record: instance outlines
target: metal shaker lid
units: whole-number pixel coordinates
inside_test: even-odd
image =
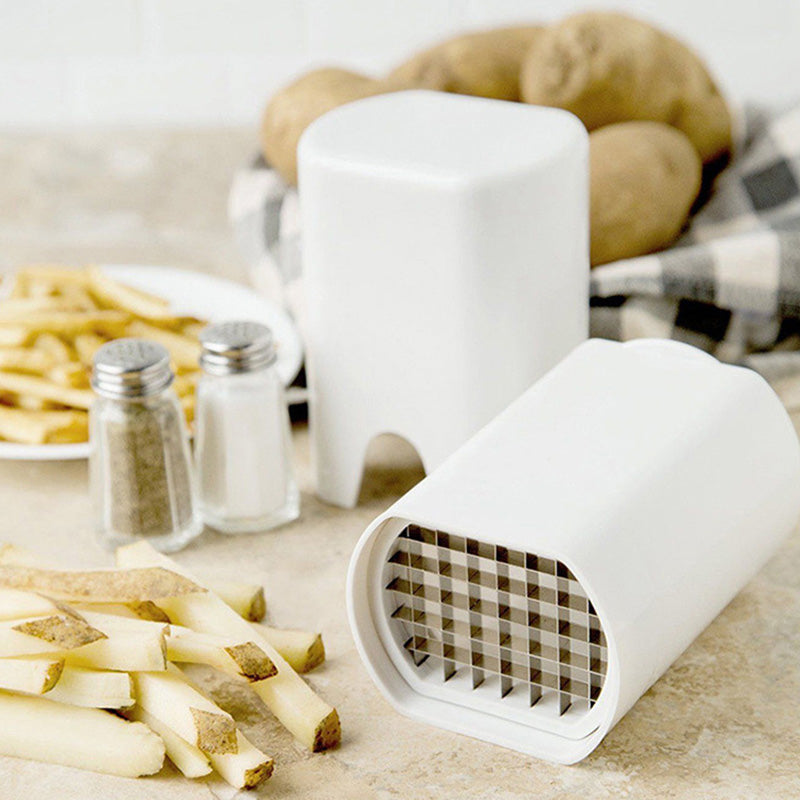
[[[91,385],[98,394],[108,397],[141,397],[156,394],[169,386],[174,378],[170,365],[168,351],[160,344],[143,339],[133,338],[120,338],[112,341],[102,346],[94,355]]]
[[[272,333],[268,327],[259,323],[248,321],[233,321],[209,325],[202,330],[199,337],[202,349],[200,360],[201,365],[209,374],[220,375],[253,371],[273,364],[276,359],[276,350]]]

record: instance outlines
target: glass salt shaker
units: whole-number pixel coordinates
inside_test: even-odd
[[[197,388],[195,419],[196,433],[195,452],[201,513],[206,524],[220,532],[231,533],[263,531],[295,519],[299,516],[299,493],[293,471],[290,423],[283,385],[275,366],[276,354],[271,331],[263,325],[251,322],[227,322],[208,326],[200,334],[202,375]]]
[[[98,350],[93,361],[92,386],[97,396],[90,410],[90,481],[96,532],[104,546],[112,547],[144,539],[162,552],[179,550],[202,531],[202,522],[196,504],[187,430],[183,410],[171,386],[174,378],[166,349],[159,344],[141,339],[123,338],[108,343]]]

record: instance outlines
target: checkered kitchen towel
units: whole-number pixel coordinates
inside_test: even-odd
[[[592,271],[592,335],[621,340],[647,336],[668,337],[696,345],[727,361],[746,363],[773,379],[800,373],[800,106],[779,114],[747,113],[746,137],[733,163],[719,176],[709,200],[693,218],[685,234],[673,247],[653,255],[606,264]],[[240,247],[251,266],[256,283],[268,295],[286,304],[296,315],[303,316],[300,300],[300,231],[295,190],[289,189],[261,159],[236,176],[228,207]]]

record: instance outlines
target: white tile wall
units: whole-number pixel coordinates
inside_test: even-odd
[[[0,127],[49,127],[67,125],[253,124],[269,94],[307,67],[331,63],[379,73],[420,47],[463,29],[529,20],[549,20],[585,6],[623,8],[666,26],[701,48],[727,88],[740,97],[783,103],[800,99],[800,2],[794,0],[505,0],[0,0]]]

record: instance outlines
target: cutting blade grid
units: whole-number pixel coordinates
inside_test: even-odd
[[[555,698],[557,714],[588,712],[598,700],[607,670],[607,644],[597,613],[577,579],[562,562],[415,525],[408,525],[395,541],[389,557],[389,578],[385,586],[396,637],[413,666],[434,665],[425,675],[439,675],[444,683],[459,674],[469,676],[473,690],[492,692],[497,700],[524,695],[530,707],[547,698]]]

